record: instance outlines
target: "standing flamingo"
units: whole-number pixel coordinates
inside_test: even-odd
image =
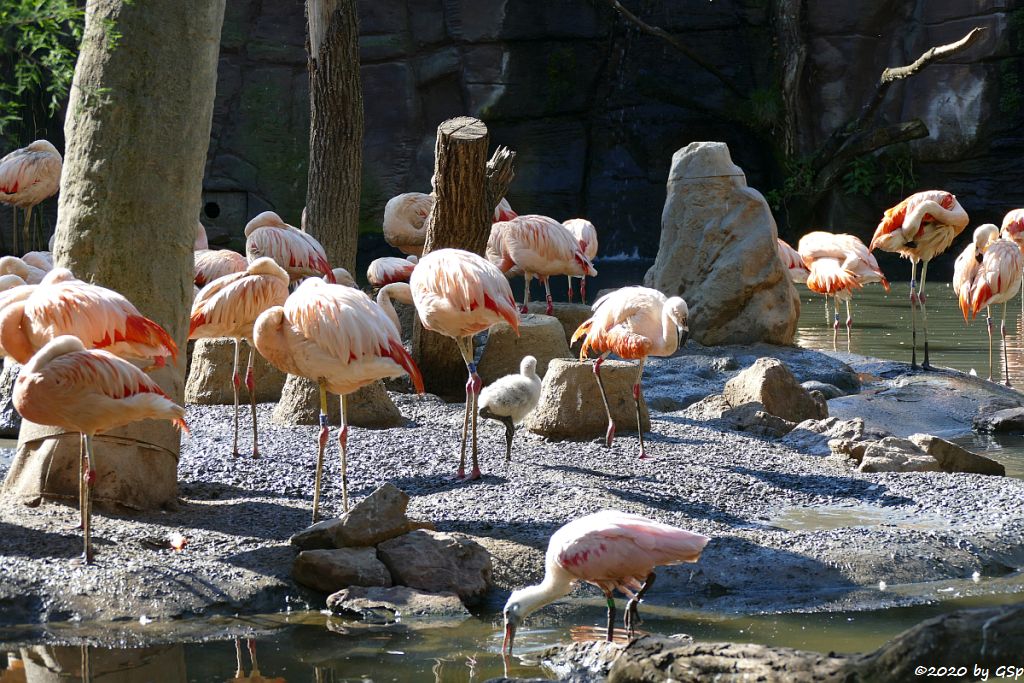
[[[551,536],[545,558],[545,576],[540,584],[513,591],[504,608],[505,635],[502,650],[511,653],[516,630],[528,615],[539,608],[568,594],[575,582],[582,580],[599,588],[605,595],[608,611],[606,639],[611,642],[614,632],[615,606],[613,592],[617,590],[630,598],[624,613],[624,622],[630,637],[634,635],[638,604],[655,579],[654,567],[696,562],[710,539],[702,535],[636,515],[614,510],[604,510],[575,519],[561,527]]]
[[[912,367],[916,369],[916,306],[920,304],[924,329],[924,360],[922,367],[926,370],[930,369],[925,288],[928,263],[931,259],[945,251],[956,236],[968,225],[969,217],[952,193],[939,190],[931,190],[914,194],[886,211],[874,234],[869,248],[898,253],[912,262],[910,292],[912,326]],[[923,262],[920,285],[915,282],[916,268],[919,261]]]
[[[975,230],[972,242],[956,260],[953,285],[957,294],[965,321],[976,316],[981,309],[985,307],[989,341],[989,381],[993,376],[993,370],[991,305],[1004,303],[1001,326],[1001,332],[1006,386],[1010,386],[1005,320],[1006,316],[1006,303],[1020,291],[1024,264],[1020,248],[1013,240],[998,239],[999,229],[993,224],[984,224]]]
[[[82,435],[80,457],[80,506],[83,525],[85,562],[91,562],[93,556],[90,540],[91,486],[96,476],[96,460],[92,445],[93,436],[143,419],[167,419],[187,433],[183,407],[175,404],[151,378],[130,363],[104,350],[86,350],[79,338],[63,334],[48,342],[22,368],[13,392],[14,405],[23,418],[41,424],[78,432]]]
[[[276,261],[288,274],[293,283],[307,277],[324,277],[329,282],[334,283],[334,277],[322,245],[310,235],[286,223],[273,211],[265,211],[252,219],[245,227],[247,259],[251,262],[261,257],[269,257]]]
[[[13,253],[18,254],[17,208],[22,208],[25,212],[25,220],[23,225],[25,246],[28,247],[31,216],[34,207],[55,194],[59,188],[62,164],[62,157],[53,144],[45,140],[36,140],[25,147],[11,152],[0,160],[0,203],[11,205],[14,211],[12,224],[13,234]]]
[[[839,323],[838,301],[845,301],[847,315],[846,322],[848,346],[853,322],[850,305],[853,290],[861,288],[865,283],[880,282],[888,292],[889,285],[876,260],[859,238],[848,234],[834,234],[822,231],[814,231],[803,236],[798,245],[798,253],[808,270],[807,285],[810,290],[824,296],[828,314],[828,296],[834,296],[835,300],[833,347],[836,348]]]
[[[385,257],[376,259],[371,262],[367,270],[367,279],[374,288],[379,288],[392,283],[408,281],[418,261],[417,257],[411,255],[405,259],[394,257]]]
[[[219,250],[206,250],[194,250],[194,284],[199,287],[203,287],[211,281],[229,274],[245,271],[248,263],[245,257],[235,251],[227,249]]]
[[[563,224],[570,232],[577,241],[587,259],[593,262],[598,250],[598,241],[596,228],[590,221],[580,218],[565,220]],[[586,304],[586,276],[582,276],[580,287],[581,302]],[[573,276],[569,275],[568,280],[568,301],[572,303],[573,295]]]
[[[0,346],[19,363],[24,364],[40,349],[55,337],[69,334],[80,339],[87,348],[103,348],[122,358],[150,360],[156,366],[163,366],[166,355],[176,360],[177,348],[173,340],[160,325],[142,315],[134,305],[117,292],[76,279],[68,269],[56,268],[47,274],[39,285],[30,285],[21,291],[16,300],[5,299],[5,304],[0,311]]]
[[[329,432],[327,424],[327,391],[340,395],[341,425],[338,438],[341,458],[343,506],[348,511],[347,478],[347,432],[346,411],[347,395],[376,380],[408,374],[418,393],[424,392],[420,371],[402,344],[400,335],[385,313],[365,293],[349,287],[329,284],[319,278],[310,278],[301,283],[282,306],[275,306],[262,313],[256,321],[254,330],[256,349],[273,365],[284,372],[316,380],[320,390],[320,430],[313,505],[313,522],[318,518],[322,465]]]
[[[245,339],[250,346],[245,382],[251,401],[251,413],[253,428],[253,444],[252,457],[259,457],[258,447],[255,384],[253,373],[254,353],[253,331],[255,322],[259,315],[271,307],[283,305],[288,296],[289,276],[273,259],[263,257],[254,261],[242,272],[227,274],[212,281],[201,290],[193,303],[190,319],[189,339],[229,337],[234,339],[234,361],[232,379],[234,398],[234,421],[233,456],[238,457],[238,422],[240,377],[239,372],[240,340]]]
[[[548,277],[552,275],[566,275],[580,277],[597,275],[597,271],[576,240],[563,225],[546,216],[534,215],[523,215],[511,220],[492,224],[491,233],[488,242],[488,259],[505,274],[515,267],[523,270],[525,281],[525,292],[522,313],[528,312],[530,281],[535,274],[544,284],[547,304],[546,313],[552,316],[553,306]]]
[[[1024,253],[1024,209],[1011,209],[1003,218],[1000,234],[1001,238],[1011,240],[1017,244]],[[1024,319],[1024,295],[1021,296],[1021,303],[1022,319]]]
[[[600,372],[601,365],[613,351],[622,359],[639,359],[637,378],[633,386],[639,441],[639,458],[646,457],[639,402],[644,364],[647,356],[670,356],[684,343],[688,335],[688,306],[681,297],[667,298],[657,290],[636,286],[622,288],[604,295],[592,307],[593,315],[579,326],[572,336],[572,344],[583,337],[579,360],[585,360],[591,348],[601,354],[595,361],[593,369],[601,394],[608,420],[606,446],[611,447],[616,429]]]
[[[414,305],[424,328],[455,339],[467,368],[469,375],[466,386],[466,407],[462,432],[460,462],[457,475],[460,480],[465,476],[467,432],[472,419],[472,470],[470,478],[474,480],[481,476],[478,460],[477,419],[477,400],[482,384],[474,363],[473,336],[504,320],[518,335],[519,317],[508,281],[495,266],[476,254],[456,249],[439,249],[421,258],[409,281]]]
[[[792,247],[786,242],[780,238],[777,238],[777,252],[780,259],[787,270],[791,281],[795,284],[799,284],[806,283],[809,272],[802,259],[798,251]],[[831,321],[831,316],[828,314],[826,298],[826,317],[827,321]]]

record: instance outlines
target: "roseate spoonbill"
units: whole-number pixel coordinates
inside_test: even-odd
[[[357,288],[357,283],[347,269],[338,267],[332,269],[332,273],[337,284],[353,288]]]
[[[636,515],[614,510],[605,510],[575,519],[561,527],[550,538],[545,560],[545,576],[540,584],[513,591],[504,608],[505,635],[502,650],[511,653],[516,630],[530,613],[568,594],[575,582],[582,580],[599,588],[605,594],[608,609],[607,640],[611,642],[614,631],[615,607],[613,592],[617,590],[630,598],[624,613],[625,626],[631,638],[636,625],[638,604],[655,579],[654,567],[697,561],[709,540],[706,536]]]
[[[624,359],[639,359],[637,378],[633,386],[633,394],[636,410],[639,441],[639,458],[646,458],[640,410],[641,383],[646,356],[670,356],[684,343],[688,335],[688,306],[681,297],[666,298],[661,292],[650,288],[633,286],[619,289],[602,296],[592,305],[593,315],[579,326],[572,336],[572,343],[583,337],[579,360],[586,359],[590,348],[601,354],[594,362],[593,371],[599,387],[608,419],[606,446],[611,447],[616,430],[600,373],[601,365],[612,352]]]
[[[160,325],[142,315],[132,303],[115,291],[78,280],[66,268],[56,268],[47,274],[39,285],[27,285],[17,297],[7,298],[0,312],[0,346],[19,363],[24,364],[49,341],[58,336],[69,334],[79,338],[87,348],[103,348],[122,358],[151,360],[155,366],[163,366],[166,355],[176,360],[177,348],[173,340]]]
[[[924,369],[930,369],[925,288],[928,262],[933,258],[947,249],[954,239],[968,224],[970,219],[953,194],[939,190],[929,190],[912,195],[886,211],[874,234],[869,248],[898,253],[911,261],[911,273],[912,367],[917,369],[916,356],[916,306],[920,304],[924,330]],[[916,268],[919,261],[923,262],[920,285],[916,284]]]
[[[1003,218],[1000,234],[1001,238],[1010,240],[1014,242],[1024,251],[1024,209],[1011,209]],[[1022,318],[1024,318],[1024,296],[1021,296],[1021,302]]]
[[[838,301],[845,301],[847,316],[846,322],[848,345],[853,322],[850,305],[853,290],[861,288],[865,283],[880,282],[888,292],[889,284],[874,257],[860,239],[850,234],[834,234],[822,231],[814,231],[803,236],[798,245],[798,253],[805,265],[809,269],[806,284],[811,291],[823,295],[826,301],[826,312],[828,316],[828,296],[834,296],[835,300],[833,347],[836,348],[839,323]]]
[[[288,296],[289,276],[273,259],[264,257],[254,260],[243,272],[229,273],[208,283],[198,294],[191,309],[189,339],[229,337],[234,339],[234,360],[232,378],[234,398],[234,421],[233,456],[238,457],[238,422],[240,377],[239,372],[240,341],[244,338],[250,346],[245,382],[251,401],[251,413],[253,428],[253,444],[252,457],[259,457],[258,446],[255,383],[253,373],[254,353],[253,330],[255,322],[260,314],[271,307],[283,305]]]
[[[79,338],[62,334],[46,344],[22,368],[13,390],[13,403],[22,417],[37,423],[79,432],[81,436],[80,475],[80,501],[84,538],[84,560],[91,563],[92,553],[90,540],[91,486],[96,476],[96,460],[92,444],[93,437],[97,434],[144,419],[167,419],[187,433],[184,408],[175,404],[151,378],[130,363],[106,351],[99,349],[86,350]]]
[[[439,249],[421,258],[410,279],[409,285],[416,310],[424,328],[455,339],[467,368],[469,377],[466,386],[466,408],[462,433],[460,461],[457,477],[461,479],[465,476],[467,431],[472,420],[472,471],[469,479],[479,479],[477,427],[477,400],[482,382],[476,371],[473,348],[473,336],[504,320],[518,335],[519,317],[508,281],[495,266],[476,254],[456,249]]]
[[[32,211],[35,206],[58,192],[62,165],[62,157],[53,144],[45,140],[36,140],[25,147],[11,152],[0,159],[0,203],[11,205],[14,211],[12,223],[13,239],[13,253],[18,254],[17,208],[22,208],[25,212],[25,220],[23,225],[25,246],[29,246],[29,230]]]
[[[21,258],[14,256],[4,256],[0,258],[0,274],[7,275],[7,274],[16,275],[23,279],[28,284],[39,284],[45,276],[48,271],[34,266],[26,262]]]
[[[511,220],[492,224],[488,253],[489,260],[505,274],[515,266],[523,271],[525,280],[524,302],[521,312],[526,313],[528,309],[530,279],[536,275],[544,284],[547,304],[546,313],[552,316],[553,306],[548,277],[552,275],[566,275],[573,277],[595,276],[597,272],[590,260],[584,253],[579,243],[564,226],[553,219],[538,215],[523,215]]]
[[[194,250],[194,284],[200,288],[218,278],[234,273],[245,271],[248,264],[247,258],[238,253],[229,249],[219,250],[207,250]]]
[[[593,262],[598,250],[598,241],[596,228],[590,221],[580,218],[565,220],[563,224],[578,242],[586,258]],[[582,276],[580,287],[581,302],[586,304],[586,276]],[[573,295],[573,276],[569,275],[568,280],[568,300],[572,303]]]
[[[982,308],[986,308],[986,318],[989,340],[989,380],[992,380],[993,373],[991,305],[1004,303],[1001,330],[1006,386],[1010,385],[1006,339],[1006,303],[1020,291],[1024,261],[1019,246],[1010,239],[998,239],[999,229],[993,224],[984,224],[975,230],[972,241],[958,257],[955,266],[953,283],[965,321],[975,317]]]
[[[534,356],[528,355],[522,358],[519,373],[507,375],[484,387],[479,396],[479,415],[486,419],[490,419],[503,423],[506,429],[506,462],[510,462],[515,427],[535,408],[539,400],[541,391],[541,379],[536,372],[537,361]]]
[[[249,263],[261,257],[273,258],[288,274],[293,283],[310,276],[324,277],[328,282],[334,283],[334,277],[322,246],[317,240],[310,235],[286,223],[273,211],[265,211],[249,221],[244,230],[246,238],[246,253]]]
[[[392,283],[408,281],[418,261],[418,257],[411,255],[405,259],[396,257],[385,257],[376,259],[371,262],[367,270],[367,279],[374,288],[379,288]]]
[[[193,247],[194,251],[207,250],[209,249],[209,244],[207,234],[201,221],[197,220],[194,239],[194,245]]]
[[[256,321],[254,330],[256,349],[273,365],[284,372],[313,379],[319,384],[321,409],[312,521],[317,521],[324,453],[329,433],[327,423],[327,391],[340,395],[341,425],[338,438],[341,458],[343,508],[348,511],[347,480],[347,436],[346,409],[347,395],[368,384],[384,378],[409,374],[418,393],[423,393],[423,384],[419,369],[403,346],[398,332],[383,310],[360,290],[328,283],[319,278],[309,278],[301,283],[282,306],[275,306],[262,313]]]

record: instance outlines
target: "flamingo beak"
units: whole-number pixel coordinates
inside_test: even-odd
[[[505,631],[502,648],[502,652],[510,654],[512,653],[513,641],[515,634],[515,626],[507,621],[505,627]]]
[[[684,328],[679,328],[678,333],[678,347],[680,348],[684,346],[688,339],[688,329]]]

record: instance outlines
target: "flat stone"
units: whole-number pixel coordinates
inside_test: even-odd
[[[751,366],[741,372],[726,383],[723,394],[730,405],[737,406],[754,401],[763,404],[765,411],[793,422],[800,422],[806,419],[820,419],[828,416],[828,408],[823,402],[812,397],[810,393],[799,384],[794,376],[782,362],[774,358],[760,358]]]
[[[862,472],[917,472],[940,471],[939,463],[931,456],[923,452],[911,441],[896,437],[886,437],[879,441],[868,443],[865,449],[858,469]]]
[[[593,363],[566,359],[555,359],[550,362],[542,384],[541,396],[537,406],[524,422],[524,426],[531,431],[551,439],[586,440],[606,435],[607,419],[598,385],[593,373]],[[633,432],[636,426],[636,410],[631,389],[637,378],[637,366],[633,362],[608,360],[601,365],[601,375],[606,389],[610,410],[618,432]],[[641,424],[645,432],[650,430],[650,418],[641,392]]]
[[[789,433],[780,440],[780,444],[792,449],[808,455],[827,456],[831,454],[833,450],[828,445],[832,439],[858,441],[864,436],[864,421],[858,418],[850,420],[840,420],[834,417],[828,417],[822,420],[811,419],[805,420],[796,425]]]
[[[377,381],[367,385],[348,396],[347,423],[351,426],[376,429],[404,426],[407,422],[389,396],[382,382]],[[318,385],[313,380],[296,376],[289,376],[280,395],[280,399],[272,414],[272,421],[278,424],[289,425],[318,425],[320,406]],[[328,398],[328,422],[332,425],[340,425],[340,399],[331,393]]]
[[[522,358],[527,355],[533,355],[537,360],[537,374],[543,377],[551,360],[557,358],[568,358],[570,354],[563,327],[555,317],[545,315],[527,314],[521,317],[518,337],[507,323],[503,322],[492,327],[478,366],[478,372],[484,383],[488,384],[509,374],[518,373]]]
[[[467,618],[471,616],[456,593],[430,593],[403,586],[381,587],[368,587],[354,586],[337,592],[327,597],[327,607],[333,614],[374,623],[391,623],[401,620],[405,621],[417,617],[463,617]]]
[[[1024,406],[1004,409],[988,414],[982,414],[975,417],[972,424],[975,430],[985,432],[1018,433],[1024,432]]]
[[[493,585],[491,557],[489,553],[475,541],[459,535],[425,530],[417,530],[379,544],[377,551],[379,558],[388,568],[396,583],[434,593],[455,592],[467,606],[479,602]]]
[[[945,472],[963,472],[1001,476],[1005,476],[1005,467],[1000,463],[987,457],[971,452],[957,445],[938,437],[926,434],[915,434],[910,436],[910,441],[938,461],[941,470]]]
[[[392,578],[386,566],[377,557],[376,551],[372,548],[344,548],[340,549],[323,549],[307,550],[300,552],[293,563],[292,576],[297,583],[320,592],[333,593],[350,586],[392,586]]]
[[[234,340],[227,338],[195,339],[185,390],[185,402],[204,405],[233,404],[232,374],[234,351]],[[253,367],[257,403],[278,401],[287,375],[273,367],[260,354],[256,352]],[[244,404],[250,400],[244,381],[249,350],[247,344],[243,343],[240,348],[239,373],[244,382],[239,390],[240,402]]]
[[[688,418],[700,420],[713,420],[722,418],[732,407],[722,394],[712,394],[692,404],[683,410],[683,414]]]
[[[847,392],[832,384],[827,383],[815,380],[811,380],[800,383],[808,392],[817,391],[821,393],[826,400],[830,400],[836,398],[847,395]]]

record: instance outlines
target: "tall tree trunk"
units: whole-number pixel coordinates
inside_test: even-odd
[[[152,374],[174,401],[182,401],[188,314],[192,297],[194,231],[200,208],[203,172],[210,136],[220,36],[226,0],[88,0],[85,29],[64,128],[67,140],[61,186],[55,255],[58,264],[69,268],[79,277],[121,292],[147,316],[164,326],[179,346],[178,362]],[[167,422],[137,423],[99,438],[94,466],[99,472],[93,493],[96,501],[146,508],[174,503],[177,495],[176,470],[180,442],[178,432]],[[45,497],[77,499],[78,436],[25,422],[22,426],[16,459],[4,487],[24,498]]]

